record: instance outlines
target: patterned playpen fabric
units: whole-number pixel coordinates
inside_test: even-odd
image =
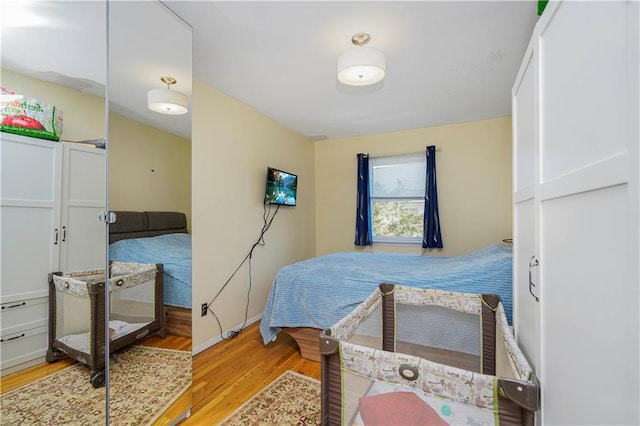
[[[109,292],[113,292],[130,288],[155,279],[157,269],[155,264],[124,263],[116,262],[112,262],[111,267],[111,277],[109,280]],[[78,297],[90,297],[87,284],[104,281],[105,277],[105,270],[102,269],[73,272],[69,272],[52,276],[56,290],[62,292]]]
[[[323,369],[323,412],[322,416],[323,424],[361,424],[362,399],[374,395],[413,392],[432,406],[444,404],[449,412],[453,406],[459,417],[452,423],[469,422],[479,424],[528,424],[533,421],[533,413],[537,407],[538,388],[534,373],[518,346],[507,322],[505,312],[499,297],[384,284],[348,315],[323,332],[320,341]],[[395,329],[410,326],[417,336],[430,328],[439,328],[443,334],[454,334],[458,331],[441,322],[428,322],[418,325],[399,314],[404,304],[433,309],[442,309],[470,314],[477,322],[477,331],[484,335],[477,339],[478,348],[475,354],[479,360],[477,369],[469,370],[429,359],[432,348],[425,348],[420,338],[413,339],[413,346],[402,343],[416,353],[404,353],[398,350],[400,332]],[[436,351],[445,350],[455,358],[457,349],[448,350],[446,340],[435,340]],[[451,421],[446,415],[441,415],[443,422]],[[407,337],[406,329],[402,339]]]
[[[409,388],[454,401],[475,405],[480,408],[494,410],[496,406],[497,388],[497,381],[496,377],[463,370],[432,362],[425,359],[410,355],[383,351],[345,342],[340,342],[340,351],[343,371],[351,373],[377,381],[399,384]],[[401,366],[406,364],[417,367],[419,380],[409,381],[400,376]]]

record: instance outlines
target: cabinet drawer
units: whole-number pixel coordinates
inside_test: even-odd
[[[34,328],[40,326],[46,326],[48,319],[48,297],[40,297],[42,298],[29,299],[13,302],[3,303],[0,307],[0,324],[3,336],[7,334],[12,334],[22,329],[29,328]]]
[[[0,344],[1,362],[0,366],[3,375],[9,372],[17,371],[21,365],[30,366],[29,361],[33,361],[42,358],[41,361],[44,362],[47,349],[48,349],[48,326],[42,326],[13,333],[3,334],[0,340]]]

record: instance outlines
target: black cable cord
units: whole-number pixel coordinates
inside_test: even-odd
[[[220,330],[220,336],[224,341],[235,337],[242,332],[248,319],[248,311],[250,299],[250,294],[252,286],[252,276],[251,261],[255,248],[259,246],[265,246],[264,236],[269,229],[281,205],[277,205],[276,209],[272,216],[269,218],[271,210],[271,205],[265,203],[263,211],[263,226],[261,230],[260,235],[247,254],[236,268],[213,298],[207,305],[207,309],[213,315],[217,322]],[[247,294],[247,301],[245,309],[245,316],[243,324],[238,330],[230,330],[226,336],[222,334],[223,329],[220,321],[218,317],[211,308],[212,303],[214,302],[230,282],[247,260],[249,261],[249,286]]]

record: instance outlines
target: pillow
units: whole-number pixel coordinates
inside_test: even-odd
[[[392,392],[383,394],[361,397],[359,403],[359,408],[361,417],[365,426],[372,426],[376,425],[385,426],[392,425],[401,426],[415,425],[448,426],[448,423],[443,420],[432,407],[414,393],[412,392]]]

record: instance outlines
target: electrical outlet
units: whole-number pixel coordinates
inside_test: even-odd
[[[203,303],[201,306],[201,316],[205,316],[207,315],[208,305],[207,303]]]

